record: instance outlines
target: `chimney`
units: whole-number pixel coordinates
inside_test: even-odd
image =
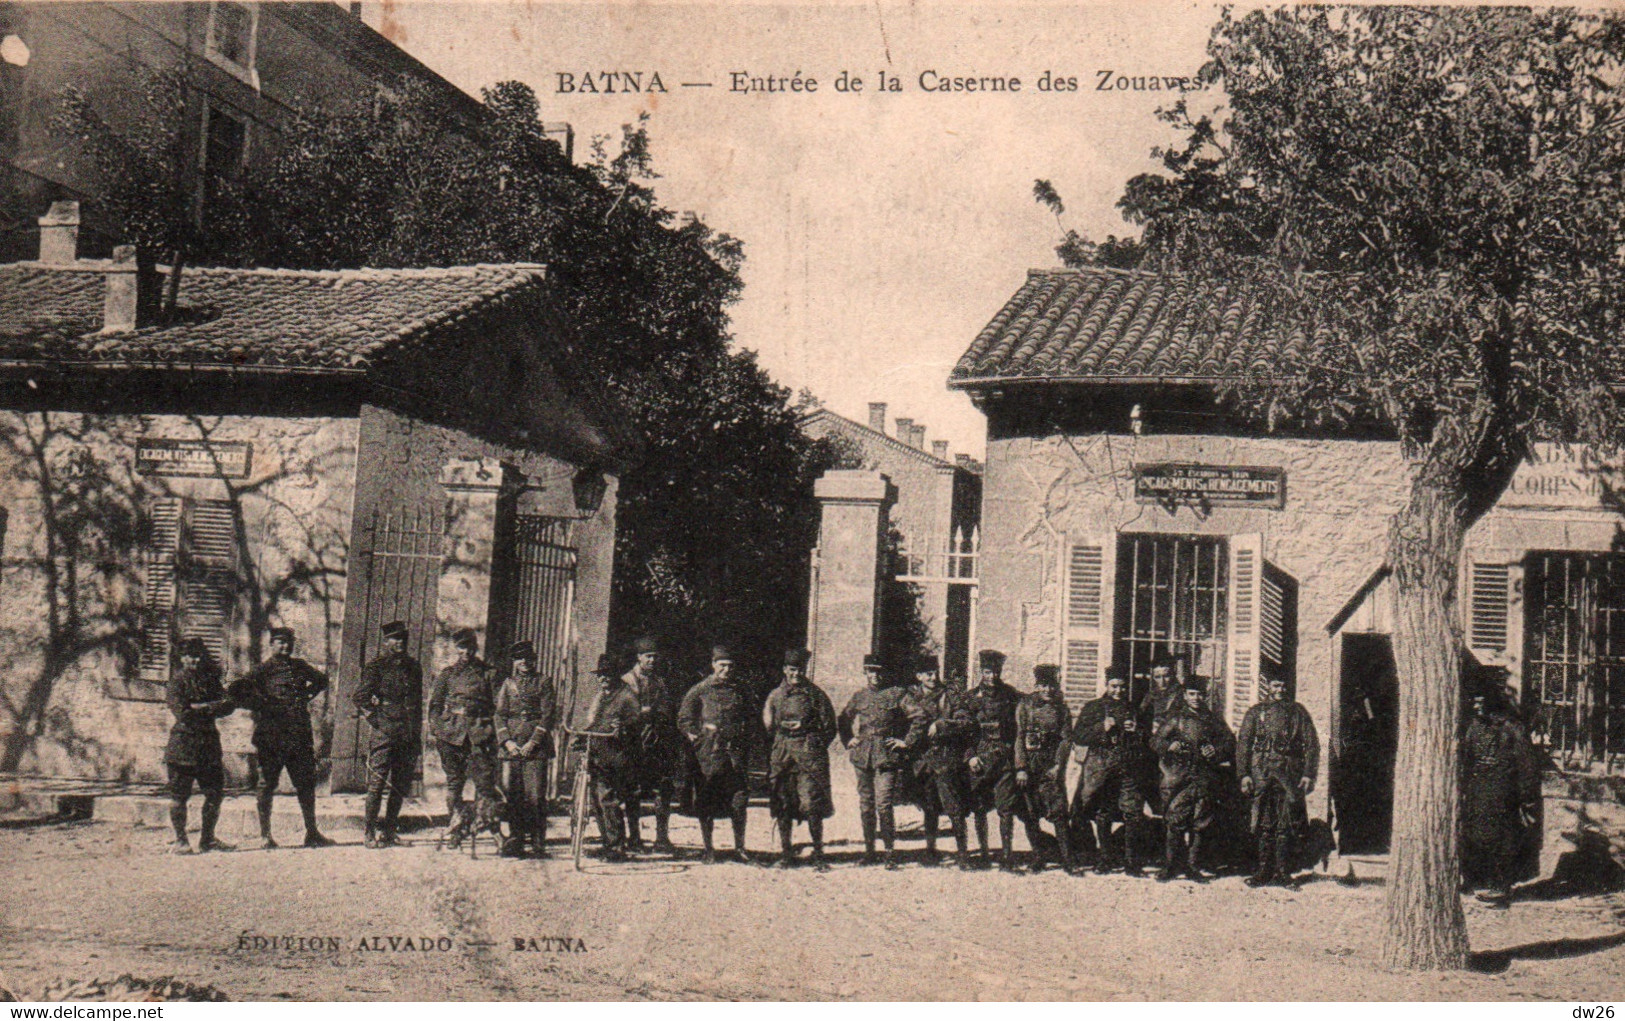
[[[46,215],[37,219],[40,230],[39,262],[48,265],[70,265],[77,261],[77,241],[80,224],[80,204],[76,201],[58,201],[52,203]]]
[[[911,445],[912,441],[912,431],[913,419],[900,417],[895,419],[895,428],[896,426],[895,438],[902,443]]]
[[[869,402],[868,407],[868,424],[871,429],[884,435],[886,431],[885,424],[886,420],[887,404],[883,402]]]
[[[114,248],[112,263],[106,270],[106,291],[104,303],[104,325],[101,333],[131,332],[143,325],[138,311],[142,307],[140,279],[142,275],[138,270],[135,245],[121,245]]]
[[[926,427],[922,424],[916,424],[912,428],[909,440],[909,445],[915,449],[923,451],[925,448]]]
[[[948,460],[949,444],[947,440],[934,440],[931,445],[932,454],[939,460]]]
[[[970,469],[972,462],[971,456],[967,453],[959,453],[955,455],[955,463],[959,468]]]
[[[573,125],[567,122],[543,122],[542,127],[542,132],[545,137],[554,141],[559,145],[567,162],[573,163],[574,134]]]
[[[361,19],[363,15],[362,7],[362,3],[353,1],[348,4],[350,14],[357,19]]]

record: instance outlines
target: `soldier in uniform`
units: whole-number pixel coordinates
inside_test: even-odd
[[[1139,855],[1140,833],[1144,818],[1148,725],[1126,696],[1128,683],[1121,672],[1115,670],[1107,675],[1105,694],[1080,708],[1070,742],[1083,752],[1082,773],[1072,806],[1073,822],[1080,827],[1093,824],[1100,852],[1095,871],[1106,874],[1121,866],[1130,876],[1143,874]],[[1123,827],[1113,833],[1113,822],[1120,818]]]
[[[1264,699],[1248,709],[1238,734],[1236,763],[1242,792],[1252,798],[1251,827],[1257,841],[1257,870],[1245,882],[1254,888],[1274,882],[1293,887],[1293,865],[1296,837],[1307,817],[1305,797],[1313,789],[1318,772],[1319,738],[1307,709],[1285,696],[1285,682],[1277,677],[1265,677],[1261,686]]]
[[[1461,742],[1462,836],[1462,867],[1463,889],[1478,889],[1477,899],[1495,908],[1505,908],[1511,899],[1513,885],[1519,878],[1520,852],[1526,833],[1540,819],[1541,797],[1538,757],[1521,725],[1506,710],[1500,684],[1495,682],[1496,671],[1481,671],[1471,699],[1471,715]]]
[[[622,861],[626,860],[623,805],[635,792],[638,780],[635,746],[641,731],[641,707],[631,689],[618,675],[613,657],[606,654],[600,656],[595,674],[600,678],[601,686],[589,706],[587,731],[596,736],[579,738],[577,746],[589,756],[595,811],[603,843],[602,856],[605,861]]]
[[[1221,765],[1234,757],[1234,738],[1226,724],[1206,703],[1206,679],[1191,674],[1184,682],[1184,705],[1161,718],[1151,743],[1160,758],[1162,799],[1164,807],[1165,844],[1164,867],[1157,877],[1160,882],[1174,879],[1182,866],[1192,880],[1203,883],[1212,876],[1204,867],[1201,853],[1204,835],[1215,823],[1215,808],[1222,791]]]
[[[546,838],[548,813],[547,782],[553,750],[552,730],[557,725],[557,698],[553,679],[538,674],[536,650],[530,641],[518,641],[510,649],[511,671],[498,690],[495,703],[496,739],[504,771],[503,783],[510,814],[510,840],[506,852],[520,854],[528,837],[534,858],[547,858]]]
[[[745,848],[748,799],[748,767],[755,728],[749,694],[733,674],[733,656],[726,647],[719,645],[712,649],[712,673],[686,693],[679,710],[678,722],[693,751],[695,762],[693,810],[701,829],[704,863],[715,862],[713,839],[714,819],[727,816],[732,822],[735,860],[748,864],[750,860]]]
[[[656,835],[654,851],[671,854],[676,850],[669,839],[669,820],[676,782],[684,763],[682,737],[676,722],[681,697],[676,684],[660,672],[660,651],[657,640],[645,636],[635,643],[636,662],[622,678],[639,700],[642,714],[641,733],[637,749],[638,788],[627,802],[628,849],[635,852],[643,850],[640,813],[642,797],[647,796],[653,801],[656,817]]]
[[[210,660],[203,640],[194,637],[183,640],[179,650],[180,666],[170,677],[166,692],[166,703],[174,718],[165,754],[171,794],[170,819],[174,835],[172,854],[193,854],[187,835],[187,805],[195,782],[203,795],[199,851],[229,851],[235,848],[215,838],[215,830],[223,798],[224,776],[222,749],[215,720],[231,714],[235,707],[222,686],[219,671]]]
[[[1015,817],[1026,814],[1015,775],[1015,718],[1019,694],[1002,680],[1003,654],[994,650],[984,650],[979,653],[978,683],[966,693],[966,702],[975,725],[974,740],[966,755],[966,768],[970,783],[969,810],[974,821],[982,866],[987,865],[989,846],[986,813],[997,811],[1001,844],[999,867],[1005,871],[1015,871],[1012,849]],[[1023,817],[1024,823],[1030,831],[1036,825]]]
[[[884,846],[886,869],[896,869],[894,797],[908,728],[907,717],[902,708],[903,689],[883,686],[882,663],[877,655],[865,655],[863,663],[867,686],[853,695],[837,719],[841,741],[848,751],[855,775],[865,850],[864,863],[874,865],[877,827]]]
[[[365,719],[371,731],[367,760],[368,778],[364,822],[364,846],[371,848],[397,845],[399,811],[414,779],[420,746],[423,697],[423,678],[420,664],[405,652],[409,629],[402,621],[392,621],[381,628],[384,653],[363,666],[359,685],[351,697],[357,713]],[[378,825],[380,806],[384,804],[384,819],[381,834]]]
[[[1015,774],[1018,786],[1025,798],[1029,843],[1032,848],[1032,872],[1043,870],[1042,836],[1038,828],[1039,819],[1049,820],[1054,827],[1062,868],[1071,873],[1075,865],[1071,850],[1066,793],[1066,767],[1070,728],[1070,715],[1061,693],[1059,666],[1052,664],[1038,664],[1033,668],[1034,690],[1021,698],[1016,711]]]
[[[1150,685],[1140,704],[1140,720],[1153,730],[1162,718],[1182,705],[1184,699],[1181,679],[1173,660],[1162,655],[1154,661],[1150,671]]]
[[[792,835],[795,821],[806,820],[813,846],[812,859],[818,871],[828,871],[823,852],[823,820],[834,815],[828,749],[838,730],[834,709],[826,693],[808,678],[805,671],[810,655],[806,649],[793,649],[785,652],[782,683],[770,693],[763,711],[763,723],[772,740],[769,767],[771,813],[778,823],[781,848],[780,869],[795,865]]]
[[[481,817],[481,809],[496,804],[495,693],[489,666],[478,657],[478,640],[475,630],[464,628],[452,635],[459,659],[436,675],[428,702],[429,721],[446,779],[448,816],[447,843],[455,849]],[[464,785],[472,780],[476,798],[473,812],[466,810],[462,801]]]
[[[903,707],[910,724],[904,743],[913,760],[912,767],[920,784],[921,809],[924,816],[927,864],[937,864],[936,839],[939,814],[949,815],[960,867],[966,869],[974,867],[967,856],[965,815],[967,807],[964,749],[976,729],[963,693],[941,684],[939,664],[934,656],[920,656],[915,668],[916,685],[904,696]]]
[[[294,787],[304,821],[306,847],[332,846],[333,842],[318,831],[315,810],[316,764],[308,703],[328,689],[328,678],[302,659],[292,656],[294,638],[291,629],[276,626],[268,631],[272,656],[232,683],[228,693],[234,703],[252,709],[254,719],[253,742],[263,783],[257,802],[259,827],[265,849],[278,847],[272,836],[271,822],[275,791],[285,768]]]

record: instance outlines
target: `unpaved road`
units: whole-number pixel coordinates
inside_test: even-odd
[[[1625,989],[1625,896],[1518,904],[1505,913],[1468,905],[1472,945],[1486,952],[1488,973],[1393,975],[1376,965],[1382,898],[1380,880],[1353,889],[1322,879],[1297,892],[1249,890],[1235,877],[1201,888],[1120,877],[1014,876],[909,866],[895,873],[856,866],[846,844],[832,873],[647,861],[574,872],[567,860],[521,862],[438,851],[423,837],[412,847],[376,852],[362,849],[357,832],[336,832],[341,848],[169,857],[159,830],[79,823],[0,831],[0,981],[26,996],[56,977],[173,976],[217,985],[235,999],[751,999],[1500,999],[1607,1000]],[[766,814],[753,811],[753,847],[768,847]],[[269,950],[244,935],[308,940]],[[691,822],[674,833],[680,843],[698,843]],[[443,949],[419,950],[423,936]]]

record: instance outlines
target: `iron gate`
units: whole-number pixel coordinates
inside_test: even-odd
[[[1531,552],[1525,564],[1525,700],[1532,713],[1532,737],[1562,757],[1565,766],[1607,763],[1625,752],[1625,556],[1617,554],[1582,554],[1562,552]]]
[[[422,664],[433,664],[438,589],[446,547],[446,517],[432,508],[376,510],[363,532],[361,558],[363,593],[360,663],[368,662],[377,654],[375,647],[382,624],[401,619],[409,628],[407,652]]]
[[[513,640],[526,639],[534,644],[538,658],[537,669],[542,676],[555,680],[563,706],[569,705],[576,672],[573,611],[577,561],[577,551],[573,543],[573,519],[519,514],[515,523],[505,610],[504,634]]]

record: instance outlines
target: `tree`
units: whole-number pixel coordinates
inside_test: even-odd
[[[1394,834],[1384,958],[1399,968],[1461,968],[1468,956],[1458,883],[1456,754],[1460,713],[1461,628],[1456,580],[1465,532],[1500,498],[1517,466],[1540,440],[1617,450],[1625,298],[1625,20],[1618,15],[1507,8],[1300,7],[1222,16],[1211,35],[1201,81],[1222,88],[1224,107],[1198,114],[1184,99],[1159,115],[1184,136],[1176,146],[1155,152],[1167,171],[1131,180],[1119,205],[1143,230],[1150,263],[1166,270],[1242,277],[1274,309],[1284,333],[1314,338],[1228,391],[1229,398],[1268,421],[1329,427],[1376,422],[1397,438],[1409,474],[1409,500],[1391,523],[1387,550],[1399,607],[1394,642],[1401,684]]]
[[[1055,250],[1062,263],[1072,269],[1087,266],[1104,266],[1118,268],[1134,268],[1139,265],[1144,253],[1139,240],[1130,237],[1120,238],[1111,234],[1102,242],[1093,242],[1073,228],[1066,227],[1064,222],[1065,204],[1050,180],[1039,179],[1034,182],[1033,193],[1035,201],[1049,209],[1053,214],[1063,235]]]

